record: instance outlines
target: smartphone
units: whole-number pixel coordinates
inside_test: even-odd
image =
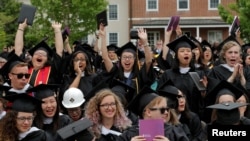
[[[134,29],[134,28],[130,30],[130,38],[133,39],[139,39],[138,33],[137,29]]]

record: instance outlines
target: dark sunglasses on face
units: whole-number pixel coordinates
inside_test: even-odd
[[[16,75],[18,79],[22,79],[24,76],[27,80],[30,76],[30,74],[25,74],[21,73],[17,74],[16,73],[12,73],[10,74]]]
[[[166,110],[168,113],[170,108],[166,108],[162,107],[164,108],[148,108],[153,111],[158,110],[159,110],[161,114],[164,114]]]

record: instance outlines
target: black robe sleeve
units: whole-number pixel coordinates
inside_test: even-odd
[[[36,131],[29,133],[26,137],[19,141],[52,141],[52,139],[46,136],[45,132],[43,130],[39,130],[37,131]]]

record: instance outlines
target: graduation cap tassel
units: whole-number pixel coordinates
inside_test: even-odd
[[[141,69],[140,64],[138,52],[138,48],[136,52],[137,61],[138,69],[140,70]]]
[[[136,91],[138,95],[139,92],[138,81],[137,77],[135,78],[136,84]]]

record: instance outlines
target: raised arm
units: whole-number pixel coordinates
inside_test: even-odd
[[[108,55],[108,52],[106,42],[106,31],[105,27],[101,24],[100,23],[99,37],[101,40],[101,46],[102,58],[104,62],[105,66],[107,72],[110,72],[113,67],[113,64],[111,60]]]
[[[148,72],[150,67],[152,63],[152,58],[153,60],[152,56],[152,52],[150,47],[148,43],[147,34],[146,30],[142,28],[139,28],[138,31],[138,37],[139,35],[143,48],[144,46],[145,60],[146,68],[146,72]]]
[[[15,47],[15,54],[19,56],[24,52],[22,51],[24,46],[24,32],[27,26],[28,26],[26,22],[27,21],[26,18],[24,22],[19,24],[15,38],[14,49]]]
[[[167,54],[169,50],[169,47],[167,45],[170,41],[170,40],[172,33],[172,29],[169,31],[165,30],[164,43],[163,42],[162,54],[162,58],[163,60],[167,60]]]
[[[69,43],[69,37],[67,36],[64,42],[64,50],[65,50],[70,54],[72,54],[72,50]]]
[[[57,22],[53,22],[52,25],[53,30],[54,28],[55,38],[55,44],[56,52],[58,55],[62,57],[63,53],[63,40],[62,36],[61,31],[62,24]]]

